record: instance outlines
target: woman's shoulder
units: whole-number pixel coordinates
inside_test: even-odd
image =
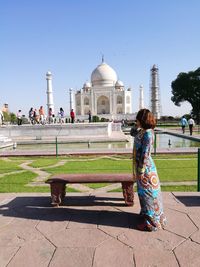
[[[153,134],[153,130],[152,129],[149,129],[145,130],[144,134],[144,138],[151,138]]]

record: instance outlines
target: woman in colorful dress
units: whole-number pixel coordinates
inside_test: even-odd
[[[133,172],[134,178],[137,182],[137,187],[138,195],[141,207],[140,215],[142,220],[140,224],[138,224],[138,229],[148,231],[155,231],[162,228],[166,225],[166,219],[164,215],[163,208],[161,192],[160,183],[155,164],[151,156],[151,149],[153,144],[154,134],[153,130],[156,125],[156,121],[152,113],[147,109],[141,109],[138,113],[136,117],[136,127],[138,130],[136,134],[134,139],[133,160]]]

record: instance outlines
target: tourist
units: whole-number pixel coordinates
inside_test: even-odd
[[[75,114],[72,108],[70,114],[71,119],[71,123],[74,123],[75,118]]]
[[[193,132],[193,128],[195,124],[194,120],[193,120],[191,116],[190,119],[188,121],[190,134],[191,136]]]
[[[137,113],[136,120],[136,127],[139,131],[132,131],[132,133],[135,133],[133,153],[133,178],[137,183],[137,189],[141,207],[140,216],[141,222],[137,226],[139,230],[150,231],[155,231],[164,227],[166,223],[166,219],[163,212],[163,208],[161,191],[159,179],[157,172],[156,167],[153,160],[151,156],[151,149],[153,145],[154,132],[153,130],[156,124],[156,121],[152,113],[147,109],[142,109]]]
[[[33,118],[34,116],[35,123],[39,124],[40,120],[40,116],[38,111],[37,110],[36,108],[34,111],[34,113]]]
[[[59,119],[59,123],[62,123],[60,124],[64,123],[64,111],[62,107],[61,107],[59,112],[58,113]]]
[[[29,111],[29,115],[28,113],[29,119],[31,124],[34,124],[35,123],[34,118],[34,111],[32,106]]]
[[[42,125],[46,124],[45,123],[45,112],[43,106],[40,106],[39,111],[39,120]]]
[[[17,123],[18,125],[22,125],[22,111],[20,110],[18,110],[17,115]]]
[[[88,115],[89,124],[90,123],[91,123],[92,118],[90,109]]]
[[[188,124],[186,119],[184,115],[181,119],[181,124],[183,135],[185,132],[185,128]]]
[[[53,121],[53,114],[54,116],[52,109],[53,108],[49,108],[48,115],[48,121],[50,125]]]

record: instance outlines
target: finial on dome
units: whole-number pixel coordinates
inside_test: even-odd
[[[104,54],[102,54],[102,63],[104,63]]]

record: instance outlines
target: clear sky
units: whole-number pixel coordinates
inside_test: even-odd
[[[53,91],[56,112],[61,107],[69,113],[69,88],[76,90],[82,88],[84,82],[90,79],[91,73],[101,62],[101,55],[104,54],[105,62],[115,70],[127,89],[130,85],[132,89],[133,112],[138,111],[139,85],[144,84],[145,106],[149,105],[149,98],[150,70],[154,63],[159,69],[160,88],[162,109],[162,115],[180,116],[191,111],[191,105],[186,103],[179,107],[175,106],[171,100],[171,83],[180,72],[186,72],[197,69],[200,65],[200,0],[153,0],[47,0],[0,0],[0,33],[1,37],[0,48],[0,64],[1,68],[0,77],[0,107],[5,103],[9,104],[10,111],[15,112],[20,108],[26,116],[30,107],[39,108],[40,104],[46,107],[46,72],[51,70],[53,77]]]

